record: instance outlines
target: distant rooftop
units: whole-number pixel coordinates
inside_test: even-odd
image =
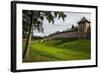
[[[78,23],[78,24],[86,22],[90,23],[89,19],[88,21],[84,16]]]

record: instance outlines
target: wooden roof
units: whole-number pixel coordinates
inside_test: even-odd
[[[78,24],[86,22],[90,23],[89,19],[88,21],[84,16],[78,23]]]

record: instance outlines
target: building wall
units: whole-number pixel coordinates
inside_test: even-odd
[[[84,28],[82,27],[84,27],[84,23],[82,23],[77,26],[79,26],[78,29],[79,32],[84,32]]]
[[[56,34],[49,37],[53,38],[90,38],[90,34],[91,36],[90,31],[90,23],[86,22],[79,24],[78,29],[78,31],[70,32],[66,32],[58,34]],[[89,33],[88,34],[88,32],[89,32]]]
[[[90,27],[90,23],[86,22],[79,24],[79,26],[78,31],[81,32],[87,32],[89,27]]]
[[[51,38],[86,38],[87,34],[88,33],[80,32],[74,31],[76,32],[69,32],[57,34],[50,36],[48,37]]]
[[[85,27],[84,32],[88,32],[88,28],[90,27],[90,23],[85,22]]]

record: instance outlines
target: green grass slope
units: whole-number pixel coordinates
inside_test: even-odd
[[[38,40],[32,40],[31,42],[29,56],[28,58],[23,59],[23,62],[37,62],[52,61],[60,61],[75,60],[83,60],[90,59],[91,57],[91,46],[90,42],[91,43],[89,39],[52,39],[54,40],[50,40],[40,43],[40,41]],[[24,40],[23,43],[23,49],[25,44],[25,42]]]

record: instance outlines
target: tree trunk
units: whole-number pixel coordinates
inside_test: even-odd
[[[30,19],[30,25],[28,33],[27,39],[24,52],[23,53],[23,58],[25,58],[29,57],[29,50],[31,41],[32,33],[33,30],[31,29],[33,28],[32,25],[32,14],[31,12]]]

